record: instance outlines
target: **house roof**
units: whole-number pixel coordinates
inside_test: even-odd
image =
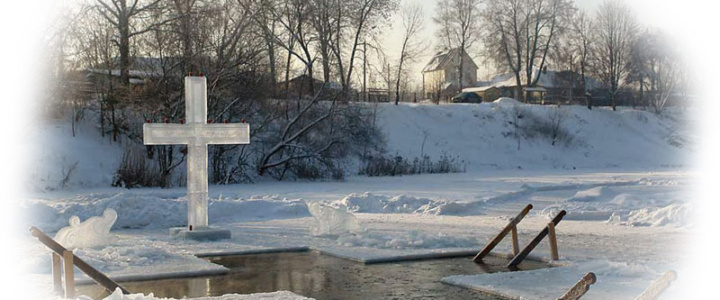
[[[496,87],[491,85],[491,86],[473,87],[469,88],[465,88],[461,91],[464,92],[484,92],[490,89],[496,88]]]
[[[324,87],[328,89],[333,89],[337,90],[342,89],[342,85],[336,82],[324,82],[321,80],[314,78],[313,77],[312,81],[314,85],[320,86],[324,84]],[[289,80],[290,83],[304,82],[305,83],[310,81],[310,76],[306,74],[302,74],[300,75],[290,79]],[[287,81],[277,82],[278,85],[282,86],[287,83],[285,82]]]
[[[524,91],[529,92],[547,92],[547,90],[545,88],[541,87],[537,86],[539,87],[527,87],[523,88]]]
[[[567,80],[568,75],[570,71],[551,71],[553,70],[544,71],[536,70],[534,76],[539,76],[536,86],[547,88],[562,88]],[[516,80],[513,73],[505,73],[494,77],[485,87],[495,86],[496,87],[512,87],[517,86]],[[585,76],[588,91],[589,90],[603,87],[598,81],[591,77]]]
[[[430,72],[444,69],[453,59],[456,56],[460,54],[460,48],[456,48],[442,51],[436,53],[427,65],[423,68],[422,72]],[[471,58],[469,61],[477,70],[477,66]]]
[[[180,58],[176,57],[166,57],[162,58],[150,57],[132,57],[130,60],[130,68],[129,73],[130,77],[139,78],[144,78],[161,77],[164,73],[167,74],[179,75],[179,68],[175,68],[180,63]],[[95,66],[97,67],[87,69],[88,72],[98,74],[116,76],[120,76],[120,69],[117,67],[108,71],[107,66]],[[119,58],[115,58],[113,64],[118,67],[119,64]]]

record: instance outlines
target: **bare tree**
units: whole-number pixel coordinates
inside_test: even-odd
[[[616,99],[619,91],[626,82],[626,78],[630,70],[629,63],[632,43],[635,38],[638,27],[636,20],[630,9],[623,3],[617,0],[605,0],[598,8],[593,28],[593,36],[594,44],[592,48],[593,56],[592,62],[593,72],[601,79],[603,83],[609,85],[612,109],[616,111]]]
[[[325,142],[323,146],[316,148],[308,147],[299,143],[299,140],[308,136],[313,129],[321,124],[326,120],[333,116],[335,108],[335,101],[332,101],[324,113],[317,116],[312,116],[312,109],[316,109],[319,105],[318,92],[312,100],[304,104],[295,114],[283,127],[280,134],[280,138],[262,157],[258,166],[258,174],[262,175],[269,169],[283,165],[293,160],[315,157],[328,150],[334,145],[340,142],[338,139],[331,138]]]
[[[94,76],[111,78],[113,69],[117,68],[116,58],[118,54],[115,26],[105,21],[104,16],[91,12],[96,12],[94,7],[88,6],[82,8],[83,13],[78,15],[73,24],[71,38],[72,58],[78,69],[85,68],[93,72]],[[102,136],[110,132],[116,142],[120,133],[120,126],[115,114],[116,107],[119,103],[117,93],[118,88],[112,80],[105,80],[97,79],[91,87],[98,103],[100,131]]]
[[[422,24],[424,17],[422,7],[416,4],[405,6],[401,11],[403,22],[404,33],[397,74],[395,97],[395,105],[398,105],[400,98],[400,87],[403,70],[403,66],[405,62],[413,62],[421,52],[421,42],[415,40],[422,29]]]
[[[252,0],[247,3],[240,1],[241,3],[245,3],[245,9],[254,12],[252,16],[259,30],[254,32],[263,40],[267,55],[270,86],[272,90],[271,94],[276,97],[276,86],[278,74],[277,67],[277,58],[278,56],[276,52],[278,46],[275,38],[279,35],[277,21],[273,16],[271,11],[275,1],[271,0],[266,0],[252,1]]]
[[[588,109],[592,109],[592,100],[588,95],[588,90],[586,76],[587,67],[591,48],[591,31],[592,25],[585,12],[580,10],[573,14],[570,33],[573,47],[578,55],[578,60],[583,90],[586,103]]]
[[[528,101],[527,96],[522,92],[523,86],[535,86],[539,79],[539,72],[535,70],[542,70],[546,64],[551,43],[557,38],[561,23],[565,21],[572,7],[571,3],[566,0],[490,0],[484,13],[485,27],[487,31],[485,43],[491,58],[508,69],[515,75],[516,83],[516,92],[520,100]]]
[[[285,44],[282,39],[276,35],[276,44],[286,49],[289,55],[296,56],[304,65],[310,81],[310,85],[309,90],[311,94],[315,93],[313,84],[314,78],[313,67],[315,59],[315,55],[311,52],[312,48],[311,44],[316,39],[311,29],[309,19],[311,15],[310,11],[312,8],[306,0],[288,0],[271,10],[274,19],[278,21],[282,26],[288,38],[289,42]],[[300,47],[299,51],[295,50],[294,45]]]
[[[318,51],[321,59],[323,75],[323,80],[326,84],[330,82],[332,73],[331,66],[333,60],[332,55],[331,44],[336,33],[335,28],[333,25],[333,6],[335,3],[331,0],[313,0],[308,2],[311,7],[310,12],[310,22],[316,34]]]
[[[353,77],[354,63],[360,42],[361,37],[371,34],[373,29],[382,21],[387,20],[396,7],[396,0],[354,0],[352,1],[337,1],[337,5],[333,6],[334,12],[333,22],[334,39],[331,40],[331,48],[337,67],[338,74],[341,82],[345,99],[349,99],[352,79]],[[343,42],[346,40],[345,33],[349,35],[351,39],[349,47],[349,56],[345,56],[346,46]]]
[[[569,100],[572,101],[577,95],[572,94],[574,90],[579,89],[583,91],[581,97],[585,99],[587,107],[591,110],[592,104],[587,96],[586,69],[590,48],[590,23],[583,10],[575,10],[568,22],[561,25],[563,30],[556,40],[551,45],[551,50],[548,55],[555,67],[568,71],[567,74],[563,73],[561,80],[567,90]]]
[[[483,0],[444,0],[438,3],[438,8],[436,11],[436,16],[432,19],[438,26],[438,36],[443,37],[442,40],[445,46],[451,49],[459,48],[459,63],[458,67],[459,75],[459,89],[462,90],[463,86],[465,58],[468,49],[471,49],[476,41],[480,39],[480,5]]]
[[[152,27],[135,28],[135,21],[144,13],[159,6],[160,0],[155,0],[143,3],[139,0],[96,0],[96,9],[104,18],[108,22],[115,28],[117,36],[115,42],[118,48],[120,59],[119,63],[120,73],[120,82],[125,85],[129,84],[130,74],[129,76],[130,64],[130,39],[135,36],[142,34],[152,29]]]
[[[648,106],[651,106],[656,113],[660,113],[667,103],[670,97],[682,83],[684,71],[684,59],[680,56],[675,44],[663,32],[657,31],[652,32],[648,31],[639,36],[634,42],[631,51],[631,72],[628,77],[628,81],[633,81],[639,83],[639,89],[640,99]],[[647,102],[643,101],[647,97]]]

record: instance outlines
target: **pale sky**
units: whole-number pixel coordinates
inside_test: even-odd
[[[419,83],[421,80],[421,71],[437,50],[437,39],[435,35],[436,27],[432,19],[434,15],[436,6],[437,0],[401,0],[400,6],[411,4],[418,3],[422,6],[425,19],[424,29],[420,34],[422,39],[428,41],[429,45],[423,56],[418,59],[418,62],[410,66],[409,70],[415,81]],[[401,43],[403,36],[403,28],[401,16],[398,13],[393,19],[392,28],[386,29],[386,37],[384,45],[387,54],[392,56],[395,61],[399,60],[399,55],[401,48]],[[575,0],[576,5],[587,12],[590,16],[603,0]],[[483,72],[483,70],[479,70],[477,79],[482,80],[485,75],[492,75],[490,71]],[[482,69],[481,62],[476,60],[476,64]],[[474,53],[470,53],[472,57]]]
[[[689,30],[697,33],[697,30],[688,29],[694,27],[690,21],[694,19],[693,17],[701,12],[698,3],[702,3],[702,0],[677,1],[655,0],[624,0],[634,11],[641,25],[661,29],[681,39],[690,38],[687,34]],[[419,58],[417,63],[413,64],[409,69],[416,82],[421,82],[421,69],[431,58],[436,51],[437,39],[434,34],[436,27],[432,20],[436,6],[436,0],[401,0],[401,6],[406,3],[418,3],[422,6],[425,19],[424,29],[420,35],[422,39],[429,41],[430,45],[425,52],[423,57]],[[399,56],[403,31],[401,18],[398,13],[393,19],[392,28],[386,29],[385,49],[387,54],[393,57],[396,62]],[[580,8],[586,11],[589,17],[594,17],[597,8],[604,0],[575,0],[575,4]],[[482,80],[484,75],[492,75],[490,71],[479,70],[477,79]],[[476,62],[482,70],[481,62],[476,61]]]

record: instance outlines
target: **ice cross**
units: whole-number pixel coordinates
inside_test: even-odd
[[[188,149],[187,156],[187,176],[188,224],[190,230],[208,228],[208,161],[207,144],[249,144],[249,125],[244,123],[223,123],[207,124],[207,82],[205,77],[185,77],[185,108],[186,124],[179,124],[145,123],[143,127],[144,145],[187,144]]]

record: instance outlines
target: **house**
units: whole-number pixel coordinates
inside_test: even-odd
[[[583,86],[582,76],[576,72],[570,71],[566,71],[536,70],[534,76],[538,79],[536,84],[532,86],[523,86],[522,91],[529,97],[527,102],[546,104],[550,103],[557,104],[584,104],[589,95],[594,95],[593,100],[602,102],[602,98],[594,99],[605,94],[601,91],[606,88],[592,77],[585,76],[585,89]],[[510,73],[500,75],[496,76],[482,87],[474,88],[479,91],[486,90],[492,87],[497,88],[500,92],[500,97],[509,97],[517,99],[521,98],[517,93],[517,83],[514,74]]]
[[[460,92],[463,87],[474,86],[477,80],[477,73],[478,67],[466,51],[462,51],[463,63],[462,69],[460,65],[461,52],[459,48],[452,49],[437,52],[426,66],[422,69],[424,97],[437,100],[442,99],[447,99]],[[462,82],[460,82],[460,68],[463,71]]]
[[[183,75],[180,69],[180,64],[181,58],[177,57],[166,57],[162,58],[148,57],[134,57],[130,59],[129,82],[131,88],[136,91],[141,91],[149,81],[164,77],[173,77],[182,78]],[[88,68],[83,71],[88,82],[96,87],[121,86],[120,78],[121,72],[119,68],[119,58],[115,58],[111,64],[111,68],[106,65],[100,65]]]
[[[482,87],[476,87],[464,88],[461,92],[474,92],[479,95],[483,102],[490,102],[496,100],[501,97],[502,91],[498,88],[494,86],[484,86]]]
[[[367,88],[367,101],[370,102],[390,102],[391,96],[391,94],[389,90],[385,89],[369,88],[368,90]]]
[[[320,97],[323,99],[331,99],[335,94],[340,92],[342,88],[339,84],[331,82],[325,83],[323,81],[313,78],[311,79],[307,74],[303,74],[286,81],[279,82],[275,85],[280,98],[298,99],[307,98],[311,98],[315,96],[315,94],[320,92]]]

